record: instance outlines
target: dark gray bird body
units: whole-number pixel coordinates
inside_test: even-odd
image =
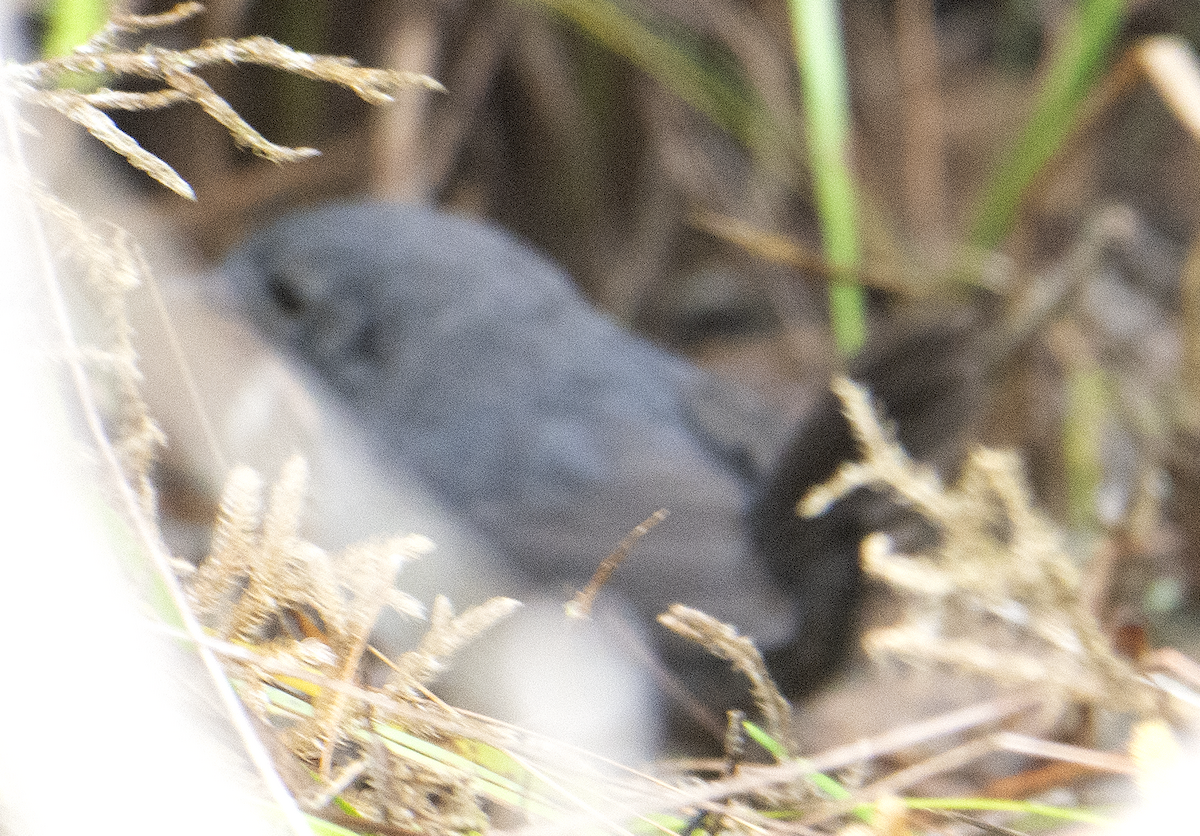
[[[854,451],[848,427],[832,399],[794,432],[760,401],[615,326],[587,303],[562,271],[528,247],[495,227],[415,206],[363,202],[296,213],[258,234],[229,258],[223,270],[251,321],[331,385],[358,415],[383,459],[414,471],[525,573],[531,583],[564,597],[580,587],[628,531],[661,506],[672,512],[616,571],[607,594],[624,596],[647,625],[673,601],[702,609],[756,638],[789,693],[807,692],[845,647],[859,582],[856,551],[866,523],[863,502],[846,504],[815,523],[795,518],[795,501]],[[945,410],[918,448],[927,450],[963,423],[943,393],[962,390],[964,366],[953,346],[962,330],[902,347],[899,378],[889,386],[894,365],[887,350],[867,359],[855,375],[899,404],[901,432]],[[724,666],[677,642],[663,641],[661,653],[695,688],[723,703],[727,697]]]

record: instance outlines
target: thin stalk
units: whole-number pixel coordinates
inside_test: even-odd
[[[851,278],[862,262],[862,249],[858,227],[858,202],[854,177],[850,163],[850,118],[846,63],[837,0],[789,0],[789,9],[804,100],[804,110],[815,202],[821,229],[825,254],[836,275],[829,287],[830,319],[837,347],[844,356],[854,356],[865,341],[865,299],[862,288]]]
[[[1067,23],[1045,73],[1030,116],[1022,133],[984,190],[971,228],[970,243],[984,249],[992,249],[999,245],[1013,226],[1019,209],[1035,179],[1068,138],[1081,114],[1085,97],[1099,76],[1123,21],[1127,0],[1080,0]]]

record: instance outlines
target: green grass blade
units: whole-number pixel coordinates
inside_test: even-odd
[[[743,727],[749,737],[759,743],[781,763],[795,760],[788,755],[785,746],[752,721],[743,721]],[[823,773],[813,770],[804,776],[819,791],[830,799],[837,801],[847,801],[853,797],[852,793],[836,780]],[[874,815],[872,804],[856,804],[852,813],[861,820],[870,823]]]
[[[803,91],[805,119],[816,209],[820,220],[825,254],[832,267],[845,274],[831,283],[829,291],[830,319],[838,349],[844,356],[853,356],[865,341],[865,299],[861,288],[850,277],[862,262],[862,251],[858,228],[858,200],[849,158],[850,130],[849,97],[845,55],[836,0],[788,0]]]
[[[767,751],[780,763],[789,760],[789,755],[782,743],[777,740],[756,724],[748,720],[743,720],[742,726],[747,735]]]
[[[324,820],[310,814],[306,814],[306,819],[313,833],[317,836],[360,836],[357,832],[330,822]]]
[[[732,57],[708,44],[703,43],[682,28],[669,26],[641,11],[636,4],[617,0],[536,0],[542,5],[558,13],[608,49],[635,64],[721,127],[756,154],[764,151],[768,144],[782,142],[782,134],[763,103],[745,79]]]
[[[49,6],[47,17],[47,27],[42,46],[44,55],[48,57],[66,55],[92,37],[107,22],[109,10],[106,0],[57,0]]]
[[[1101,73],[1123,21],[1127,0],[1080,0],[1063,32],[1037,95],[1031,115],[1022,133],[985,188],[970,233],[970,243],[983,249],[992,249],[999,245],[1012,227],[1023,199],[1035,178],[1061,147],[1076,123],[1084,99]]]

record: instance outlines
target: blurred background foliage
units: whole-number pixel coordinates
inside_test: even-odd
[[[228,69],[205,76],[257,129],[276,142],[319,147],[320,159],[281,167],[246,156],[197,109],[118,116],[121,125],[193,184],[200,200],[190,205],[132,173],[129,177],[212,258],[250,228],[291,207],[359,195],[430,202],[494,220],[538,245],[569,269],[594,302],[644,334],[750,384],[799,415],[861,335],[877,334],[912,310],[971,310],[981,324],[980,357],[991,371],[991,406],[975,437],[1021,449],[1044,502],[1083,533],[1106,535],[1144,587],[1165,577],[1190,590],[1200,578],[1200,435],[1197,414],[1200,310],[1186,267],[1200,217],[1200,106],[1194,48],[1200,38],[1200,6],[1165,0],[785,0],[209,0],[206,14],[153,36],[163,46],[187,46],[212,37],[266,34],[303,51],[348,55],[365,64],[423,71],[445,83],[448,94],[412,92],[391,108],[371,109],[343,90],[266,70]],[[30,18],[48,48],[60,49],[96,11],[64,2]],[[164,11],[170,4],[145,2],[130,11]]]

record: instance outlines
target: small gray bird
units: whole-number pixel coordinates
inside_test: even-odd
[[[262,332],[330,384],[360,420],[381,458],[413,471],[527,575],[529,583],[565,597],[581,587],[627,532],[660,507],[670,510],[669,519],[640,541],[602,595],[621,595],[647,624],[674,601],[699,608],[753,636],[794,692],[807,690],[843,647],[858,586],[857,545],[862,514],[855,508],[813,526],[794,517],[795,500],[854,451],[844,419],[833,402],[794,432],[779,414],[748,394],[621,329],[591,307],[561,270],[525,244],[493,226],[412,205],[361,202],[299,212],[254,235],[227,259],[223,269],[243,310]],[[666,661],[707,697],[721,698],[704,654],[664,638],[660,650]],[[913,414],[924,415],[919,399],[927,387],[909,373]],[[865,370],[868,384],[881,385],[890,363],[878,361]],[[917,355],[946,353],[936,339]],[[907,365],[919,372],[927,363],[920,359]],[[951,373],[935,385],[956,385]]]

